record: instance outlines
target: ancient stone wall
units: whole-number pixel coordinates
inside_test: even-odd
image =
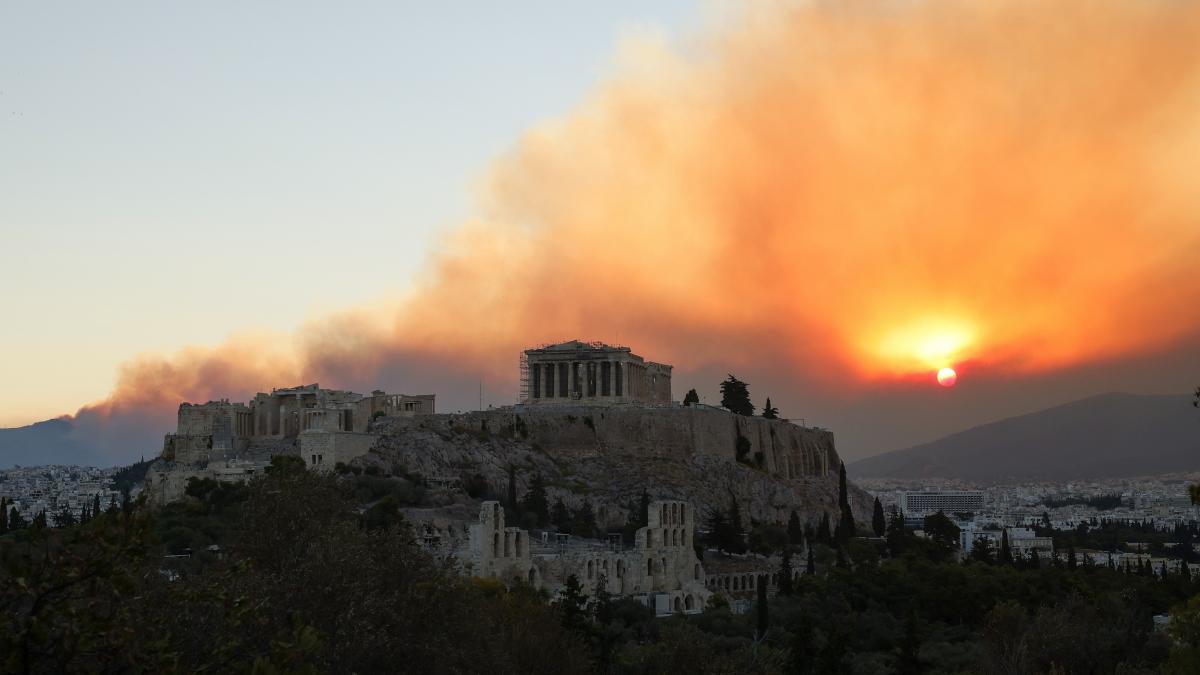
[[[639,529],[632,548],[596,541],[556,539],[546,542],[531,541],[529,531],[505,525],[503,509],[497,501],[483,502],[478,521],[470,525],[469,550],[459,557],[468,562],[466,573],[500,579],[510,583],[521,581],[554,594],[560,592],[569,576],[575,576],[587,594],[594,595],[603,581],[607,590],[615,595],[641,597],[660,613],[701,611],[712,593],[706,587],[703,567],[692,546],[695,519],[691,505],[680,501],[651,502],[650,525]]]
[[[740,447],[742,463],[760,468],[775,476],[786,478],[825,476],[836,472],[840,461],[834,446],[833,434],[826,430],[799,426],[788,421],[736,415],[725,410],[706,406],[560,406],[551,408],[510,409],[442,415],[416,416],[408,420],[398,421],[398,425],[453,431],[506,434],[522,439],[564,458],[585,458],[603,455],[609,447],[640,456],[680,459],[701,455],[738,461]]]

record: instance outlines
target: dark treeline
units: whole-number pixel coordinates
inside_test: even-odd
[[[926,524],[931,538],[917,538],[897,516],[880,521],[881,539],[865,539],[829,517],[808,525],[794,515],[786,524],[754,524],[744,533],[735,503],[709,520],[713,546],[786,552],[780,571],[801,571],[799,582],[778,584],[779,595],[760,593],[753,611],[738,615],[716,599],[701,614],[657,619],[642,605],[601,592],[588,596],[573,578],[558,599],[524,586],[463,577],[418,547],[397,506],[414,498],[412,481],[385,476],[311,474],[296,460],[277,459],[268,474],[245,486],[195,480],[183,501],[155,511],[130,503],[89,513],[87,522],[56,528],[31,523],[0,537],[1,662],[5,672],[158,672],[687,673],[1189,673],[1200,672],[1200,584],[1182,575],[1161,576],[1072,563],[1068,559],[1014,560],[999,551],[961,563],[954,558],[952,522],[934,517]],[[556,503],[548,503],[539,480],[513,503],[523,517],[553,525]],[[1173,610],[1169,632],[1155,631],[1151,616]],[[645,520],[642,508],[634,508],[630,528]],[[167,558],[164,554],[194,548],[191,557]]]

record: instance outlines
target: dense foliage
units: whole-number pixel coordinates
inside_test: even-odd
[[[0,660],[4,672],[208,672],[781,673],[1123,673],[1195,673],[1200,663],[1200,584],[1182,575],[1156,576],[1143,569],[1133,573],[1056,558],[1039,563],[993,555],[961,563],[954,560],[952,522],[943,516],[927,520],[928,539],[916,538],[894,514],[879,540],[835,534],[829,518],[806,528],[795,513],[784,523],[755,523],[743,534],[736,501],[709,519],[709,541],[728,551],[786,552],[781,571],[804,572],[797,584],[781,584],[778,595],[759,594],[750,613],[736,614],[718,598],[700,615],[656,619],[644,605],[600,591],[589,596],[575,579],[556,600],[526,587],[463,577],[417,547],[397,508],[412,484],[365,475],[319,476],[304,471],[301,463],[279,460],[267,475],[244,487],[194,480],[184,501],[156,512],[133,504],[90,513],[88,522],[55,529],[33,523],[0,537]],[[533,518],[587,520],[587,513],[556,514],[539,480],[521,500],[521,510]],[[1169,630],[1155,630],[1152,615],[1173,612]],[[635,508],[629,526],[645,522],[644,508]]]

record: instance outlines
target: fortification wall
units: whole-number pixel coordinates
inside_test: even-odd
[[[836,473],[839,461],[831,431],[799,426],[788,421],[740,416],[721,409],[703,406],[559,406],[551,408],[530,407],[520,411],[499,410],[439,415],[420,415],[395,422],[399,425],[438,430],[505,434],[531,443],[564,458],[587,458],[601,456],[610,448],[645,457],[685,459],[699,455],[738,461],[739,445],[743,452],[742,461],[782,478],[801,478]]]

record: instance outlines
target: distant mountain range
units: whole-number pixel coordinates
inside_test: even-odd
[[[1124,477],[1200,470],[1200,410],[1194,408],[1188,395],[1138,395],[1123,393],[1108,393],[979,426],[927,443],[853,462],[847,468],[850,478],[956,478],[981,482],[1009,480],[1059,480]]]
[[[49,464],[99,465],[108,465],[113,462],[106,460],[93,444],[80,437],[72,423],[65,419],[53,419],[22,427],[0,429],[0,468],[7,468],[15,465],[30,466]]]

